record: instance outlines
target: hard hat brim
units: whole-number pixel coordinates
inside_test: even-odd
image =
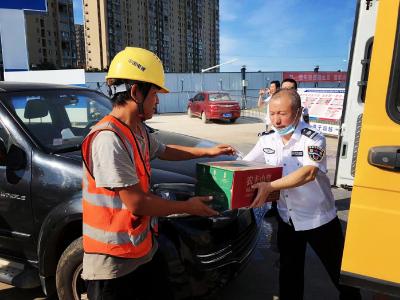
[[[165,94],[170,92],[169,89],[165,88],[166,87],[161,87],[159,91],[159,93],[164,93]]]
[[[160,86],[153,82],[149,81],[144,81],[142,82],[147,82],[152,84],[160,88],[158,92],[161,93],[169,93],[170,91],[170,90],[163,86]],[[113,79],[117,79],[112,76],[108,76],[108,75],[104,78],[107,80],[112,78]],[[117,78],[120,79],[124,79],[131,80],[133,79],[125,78]]]

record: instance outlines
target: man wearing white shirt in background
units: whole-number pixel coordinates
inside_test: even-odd
[[[265,119],[266,125],[266,130],[267,132],[271,123],[269,116],[268,109],[268,104],[273,94],[275,94],[280,88],[280,82],[277,80],[275,80],[270,82],[269,88],[259,90],[258,107],[258,108],[262,109],[260,108],[266,107],[266,115]]]
[[[304,270],[305,254],[307,243],[312,247],[321,260],[330,277],[340,294],[340,299],[361,299],[359,290],[351,287],[340,285],[339,280],[344,239],[340,223],[336,213],[334,200],[327,175],[326,156],[326,144],[325,137],[313,129],[301,119],[301,102],[300,97],[294,89],[282,89],[272,96],[269,105],[269,114],[274,131],[268,132],[261,136],[254,148],[245,156],[244,160],[262,162],[274,166],[281,166],[283,170],[283,178],[270,182],[261,182],[252,186],[259,191],[251,207],[259,207],[263,205],[271,192],[280,190],[280,198],[278,202],[278,246],[280,253],[280,272],[279,276],[280,290],[280,300],[296,300],[303,299],[304,283]]]

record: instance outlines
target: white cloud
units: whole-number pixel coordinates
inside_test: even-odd
[[[252,7],[252,9],[246,8],[245,13],[248,15],[242,17],[243,23],[242,27],[247,30],[247,34],[252,37],[254,42],[260,42],[263,44],[270,46],[286,45],[291,44],[303,36],[305,32],[298,26],[299,20],[293,17],[292,13],[301,2],[297,0],[289,0],[285,1],[277,0],[271,0],[267,1],[263,1],[263,4],[258,6]]]
[[[249,26],[255,26],[259,28],[259,29],[278,28],[282,25],[284,25],[287,23],[292,23],[296,20],[291,19],[292,15],[291,12],[296,9],[296,5],[301,5],[298,0],[289,0],[285,1],[279,0],[271,0],[267,1],[263,1],[263,4],[250,10],[248,17],[244,19]]]
[[[220,0],[220,20],[222,21],[231,22],[237,20],[237,3],[236,1],[228,0]]]
[[[222,10],[220,14],[220,19],[223,21],[234,21],[238,18],[237,17],[234,13],[225,11],[222,12]]]
[[[221,35],[220,38],[220,51],[222,55],[222,53],[225,55],[229,56],[233,54],[238,53],[238,51],[240,48],[241,41],[238,39],[230,37],[225,35]]]

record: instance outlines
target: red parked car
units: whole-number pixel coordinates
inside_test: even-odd
[[[233,101],[228,93],[224,92],[201,92],[189,100],[187,112],[189,117],[197,116],[201,118],[204,123],[206,123],[210,120],[228,120],[233,124],[240,116],[240,106],[237,101]]]

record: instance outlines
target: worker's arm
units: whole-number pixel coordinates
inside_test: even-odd
[[[264,99],[265,91],[264,89],[260,89],[259,91],[259,95],[258,102],[257,104],[258,108],[262,108],[264,105],[265,104]]]
[[[160,159],[167,160],[184,160],[203,157],[212,157],[220,155],[234,155],[236,151],[234,148],[229,145],[222,144],[211,148],[188,147],[184,146],[176,145],[166,145],[165,151],[158,156]]]
[[[251,207],[258,207],[262,206],[265,202],[269,194],[274,191],[302,186],[303,185],[314,180],[316,178],[319,168],[316,166],[307,165],[302,167],[290,174],[274,181],[270,182],[260,182],[253,185],[252,188],[258,190],[256,197],[252,203]]]
[[[135,215],[140,216],[166,216],[171,214],[186,213],[193,215],[204,216],[211,216],[219,214],[205,204],[213,199],[208,196],[190,198],[186,201],[180,201],[166,200],[151,193],[147,193],[143,192],[139,184],[137,184],[132,186],[116,189],[119,193],[120,198],[127,208],[129,210]]]

